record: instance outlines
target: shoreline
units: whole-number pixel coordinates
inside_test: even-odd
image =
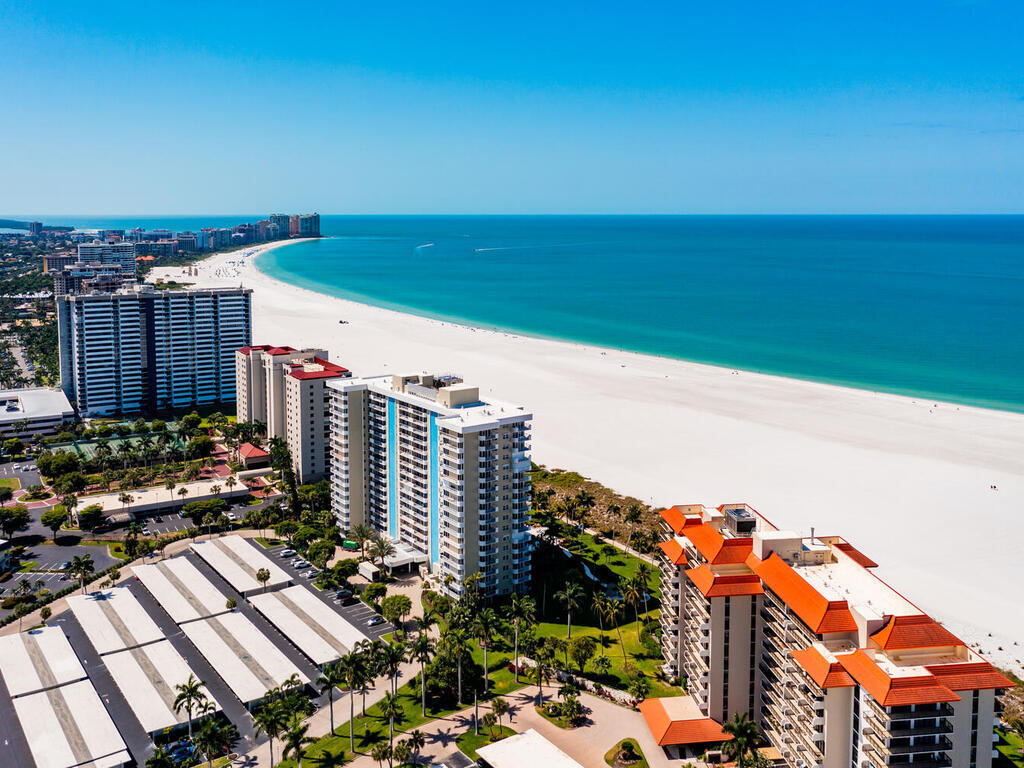
[[[1024,503],[1024,414],[734,369],[460,324],[343,299],[284,282],[260,272],[254,262],[257,254],[298,241],[279,241],[197,261],[196,286],[244,284],[253,289],[253,342],[325,347],[333,360],[361,375],[455,371],[497,398],[523,404],[534,413],[533,456],[538,463],[571,469],[652,504],[747,502],[781,527],[841,535],[881,564],[878,574],[1002,667],[1024,670],[1024,618],[1009,609],[1007,597],[1023,571],[1018,561],[1024,535],[1013,523]],[[154,268],[150,278],[180,279],[185,267]]]

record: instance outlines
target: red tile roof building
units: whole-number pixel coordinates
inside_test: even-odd
[[[352,375],[347,369],[329,361],[327,351],[318,349],[297,350],[289,346],[260,345],[244,347],[236,351],[237,418],[239,422],[262,422],[266,427],[267,438],[280,437],[286,441],[290,450],[298,483],[318,482],[329,475],[329,394],[324,386],[327,381]]]
[[[991,767],[996,693],[1012,683],[958,638],[874,575],[877,564],[839,536],[807,537],[778,529],[746,504],[707,508],[700,505],[678,505],[661,512],[666,540],[660,544],[663,576],[662,639],[668,674],[685,676],[690,694],[703,716],[721,724],[741,712],[752,717],[790,766],[830,768],[882,768],[888,765]],[[675,742],[674,732],[651,704],[646,720],[662,746]]]

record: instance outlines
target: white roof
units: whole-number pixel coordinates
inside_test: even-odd
[[[0,637],[0,672],[11,696],[18,696],[87,678],[85,671],[61,628],[52,626],[47,626],[22,633]]]
[[[187,722],[187,712],[175,713],[173,703],[177,693],[175,686],[186,682],[193,671],[169,642],[165,640],[156,643],[108,655],[102,660],[145,731],[152,733]],[[214,704],[220,709],[208,691],[204,691]]]
[[[177,624],[225,612],[227,597],[187,558],[178,557],[152,564],[133,566],[134,573],[161,606]]]
[[[304,586],[298,585],[281,590],[252,596],[249,602],[260,612],[308,657],[316,664],[320,665],[334,661],[352,650],[359,641],[369,638]]]
[[[546,768],[584,768],[581,764],[573,759],[533,729],[523,732],[484,746],[477,749],[477,754],[492,768],[520,768],[524,766],[542,766]]]
[[[26,420],[70,418],[74,415],[74,411],[66,395],[59,389],[37,388],[0,390],[0,425]]]
[[[163,639],[164,635],[132,593],[126,587],[117,587],[88,594],[68,597],[67,602],[77,620],[100,655],[129,648]]]
[[[233,587],[243,595],[265,588],[255,577],[259,569],[266,568],[270,574],[270,580],[266,583],[269,588],[290,582],[290,577],[281,568],[238,535],[230,535],[206,541],[192,543],[191,548],[224,578]]]
[[[112,768],[126,763],[130,760],[125,744],[91,682],[84,680],[53,689],[19,697],[12,701],[37,768],[72,768],[76,766],[87,766],[91,768]]]
[[[247,703],[263,698],[269,689],[279,686],[294,673],[305,683],[309,680],[280,650],[241,613],[233,612],[180,625],[182,630],[241,701]]]

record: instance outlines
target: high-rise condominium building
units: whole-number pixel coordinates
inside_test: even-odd
[[[51,270],[54,278],[54,292],[57,297],[69,294],[78,294],[96,291],[103,292],[111,292],[134,283],[136,279],[135,269],[125,273],[123,265],[114,263],[108,264],[92,264],[76,263],[65,266],[58,270]]]
[[[463,579],[479,572],[481,590],[489,595],[526,591],[530,578],[530,536],[526,529],[529,500],[529,432],[531,415],[523,407],[482,399],[477,387],[468,386],[455,376],[385,376],[329,382],[332,393],[331,469],[332,505],[343,531],[364,523],[419,552],[450,595],[459,593]]]
[[[82,417],[121,413],[144,413],[235,401],[234,351],[251,342],[251,289],[155,290],[144,284],[117,291],[57,297],[61,386]]]
[[[663,646],[668,672],[685,675],[689,691],[703,714],[721,723],[740,712],[753,717],[790,767],[881,768],[889,766],[988,768],[993,760],[993,731],[997,692],[1013,684],[958,638],[873,574],[876,564],[839,536],[804,536],[777,529],[747,505],[724,505],[714,510],[690,504],[661,512],[668,538],[663,544]]]
[[[298,215],[298,230],[297,234],[301,237],[320,237],[320,218],[318,213]]]
[[[77,261],[82,263],[108,265],[115,264],[120,266],[123,274],[135,276],[136,272],[136,251],[135,244],[131,242],[120,242],[112,243],[94,242],[78,244],[78,257]]]
[[[245,346],[235,353],[237,404],[237,421],[242,422],[263,422],[267,428],[267,436],[284,438],[291,453],[297,480],[301,483],[316,482],[326,478],[330,469],[329,446],[330,425],[329,410],[330,394],[325,386],[328,381],[352,376],[348,370],[329,361],[326,350],[313,349],[297,350],[293,347]]]

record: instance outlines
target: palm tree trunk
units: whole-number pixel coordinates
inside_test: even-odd
[[[514,679],[517,684],[519,681],[519,620],[517,619],[515,623],[514,646],[515,664],[514,675]]]
[[[623,662],[625,666],[627,660],[625,647],[622,638],[621,630],[620,626],[616,623],[616,629],[623,657]]]
[[[461,654],[457,666],[457,681],[458,689],[457,696],[458,702],[461,707],[462,703],[462,665]]]
[[[485,697],[488,693],[489,689],[489,677],[488,654],[488,643],[485,642],[483,647],[484,653],[484,673],[485,693]]]
[[[333,737],[335,728],[334,727],[333,704],[333,685],[328,693],[329,697],[329,708],[330,712],[329,715],[331,734]]]
[[[425,662],[421,659],[421,695],[422,715],[425,719],[426,715],[425,694]]]
[[[273,768],[274,763],[273,752],[273,740],[272,736],[269,740],[269,758],[270,768]]]
[[[571,639],[571,609],[567,613],[567,639]]]
[[[354,685],[350,687],[350,749],[353,753],[355,752],[354,747]]]

